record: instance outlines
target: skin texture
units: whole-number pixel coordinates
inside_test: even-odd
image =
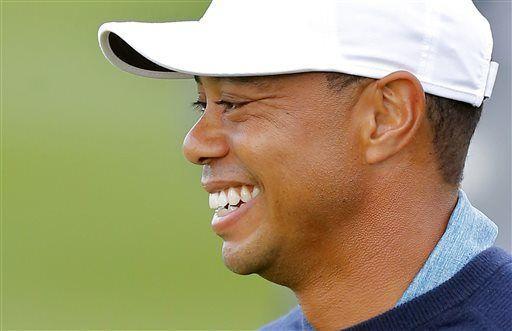
[[[203,166],[202,184],[209,192],[240,183],[259,185],[261,192],[254,204],[234,226],[219,235],[223,238],[223,260],[227,267],[239,274],[256,273],[270,281],[290,288],[296,295],[308,320],[317,330],[333,330],[347,327],[368,319],[393,307],[421,267],[443,233],[457,199],[457,188],[445,184],[438,172],[432,145],[432,132],[425,115],[425,95],[418,80],[408,72],[396,72],[378,80],[372,80],[337,93],[328,87],[324,74],[316,72],[262,77],[251,84],[243,80],[207,77],[201,77],[198,86],[198,100],[207,104],[204,112],[184,140],[183,151],[189,161]],[[220,100],[236,104],[216,104]]]

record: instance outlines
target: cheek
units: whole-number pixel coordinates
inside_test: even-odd
[[[318,224],[317,219],[327,217],[329,213],[337,213],[336,208],[348,193],[344,189],[353,185],[353,179],[346,176],[354,173],[350,145],[346,143],[346,139],[341,133],[343,129],[331,123],[307,122],[303,119],[291,120],[287,122],[276,122],[268,124],[244,122],[232,137],[232,145],[233,151],[248,170],[264,188],[267,214],[273,220],[271,225],[289,229],[295,227],[300,227],[295,232],[303,230],[305,223]]]
[[[323,157],[312,140],[314,133],[304,130],[304,126],[293,119],[288,120],[281,118],[257,118],[239,124],[233,131],[231,145],[233,151],[245,165],[262,183],[267,188],[273,187],[275,183],[281,186],[285,183],[292,183],[312,166],[306,164],[320,163]]]

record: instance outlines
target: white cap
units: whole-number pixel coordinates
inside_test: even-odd
[[[489,22],[478,12],[471,0],[318,0],[314,1],[288,0],[214,0],[199,21],[164,22],[160,23],[136,22],[111,22],[101,25],[98,34],[101,49],[109,61],[123,70],[139,75],[156,78],[189,78],[193,76],[255,76],[316,71],[338,72],[379,79],[396,70],[407,70],[419,79],[424,89],[428,93],[480,106],[484,97],[491,95],[499,64],[491,61],[493,42]]]

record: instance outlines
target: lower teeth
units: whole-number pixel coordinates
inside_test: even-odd
[[[228,207],[227,208],[223,207],[224,208],[219,208],[216,212],[218,216],[224,216],[229,213],[239,208],[239,206],[228,205]]]

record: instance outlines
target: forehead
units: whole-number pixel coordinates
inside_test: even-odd
[[[262,89],[267,88],[277,81],[278,77],[268,76],[240,76],[238,77],[234,76],[229,77],[209,77],[207,78],[215,80],[219,83],[227,83],[244,86],[257,88]],[[198,85],[203,85],[202,77],[194,75],[194,78]]]

